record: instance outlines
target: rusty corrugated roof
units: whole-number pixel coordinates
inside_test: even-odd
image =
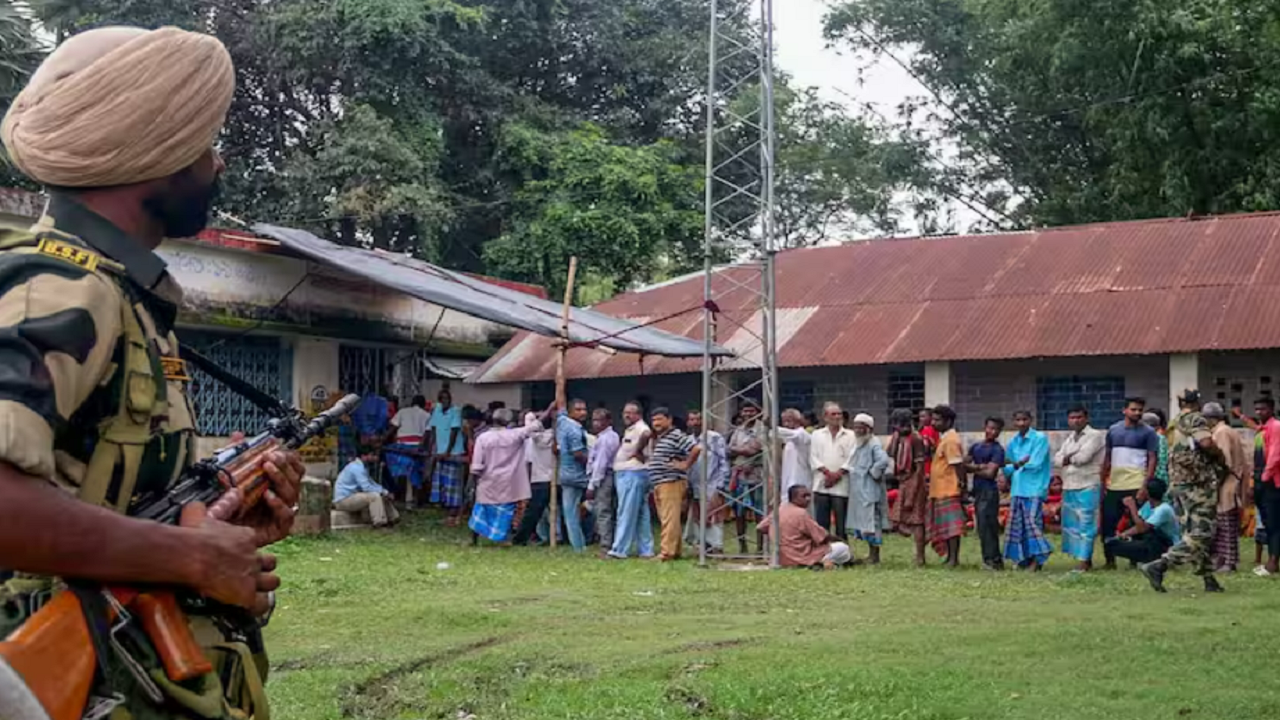
[[[780,367],[826,366],[1088,355],[1118,355],[1280,347],[1280,304],[1261,301],[1280,294],[1280,212],[1202,218],[1117,222],[994,235],[875,240],[782,252],[776,259]],[[556,360],[549,342],[519,334],[472,378],[476,383],[553,379]],[[703,277],[698,275],[661,286],[622,295],[593,308],[620,317],[660,317],[701,305]],[[611,357],[577,348],[569,353],[565,371],[570,378],[632,376],[641,372],[635,356]],[[720,324],[718,338],[733,350],[743,335],[735,323],[759,321],[743,309],[744,293],[735,293]],[[700,371],[700,360],[645,359],[645,374]],[[670,331],[702,339],[701,310],[659,325]],[[738,281],[751,279],[751,270],[740,269]]]

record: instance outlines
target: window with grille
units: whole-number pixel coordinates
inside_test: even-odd
[[[1208,392],[1203,393],[1203,400],[1220,403],[1228,412],[1234,408],[1240,408],[1247,415],[1252,415],[1253,404],[1260,398],[1274,398],[1276,389],[1280,389],[1280,383],[1275,382],[1271,374],[1258,374],[1256,375],[1237,375],[1233,376],[1219,375],[1214,377]],[[1232,424],[1241,428],[1244,423],[1232,417]]]
[[[804,413],[815,411],[814,400],[815,390],[814,383],[810,381],[782,381],[779,388],[780,410],[791,408],[797,409]]]
[[[187,331],[182,334],[182,342],[198,350],[225,369],[270,395],[289,402],[292,392],[292,351],[276,336],[239,336],[232,334]],[[269,416],[230,388],[188,365],[192,380],[189,387],[189,395],[195,410],[198,430],[202,435],[225,436],[237,431],[253,434],[264,428]]]
[[[888,382],[887,394],[888,404],[886,417],[892,417],[893,412],[898,409],[906,409],[914,412],[925,406],[925,379],[923,373],[917,372],[890,372]]]
[[[1068,430],[1067,413],[1074,406],[1081,405],[1088,409],[1093,425],[1105,428],[1122,417],[1125,393],[1125,378],[1118,376],[1050,376],[1037,378],[1037,388],[1036,427],[1042,430]]]
[[[387,361],[381,348],[342,344],[339,348],[339,385],[343,392],[357,394],[362,396],[382,392],[387,379]]]

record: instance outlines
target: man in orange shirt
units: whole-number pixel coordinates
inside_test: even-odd
[[[947,567],[958,567],[960,542],[966,521],[962,498],[966,483],[963,446],[959,434],[954,428],[956,414],[948,405],[938,405],[932,412],[933,427],[939,434],[939,439],[933,455],[930,471],[930,511],[928,516],[930,541],[939,555],[945,555]]]
[[[831,535],[814,520],[808,511],[812,493],[805,485],[795,485],[788,490],[788,502],[781,505],[778,511],[779,521],[779,562],[782,567],[821,567],[829,569],[848,563],[853,559],[848,544]],[[769,534],[772,518],[767,516],[757,527],[758,533]]]

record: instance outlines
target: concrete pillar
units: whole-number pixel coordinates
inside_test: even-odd
[[[952,405],[953,387],[953,380],[950,362],[944,361],[926,363],[924,371],[925,395],[925,403],[929,408],[941,404]]]
[[[312,412],[312,396],[323,390],[327,397],[339,391],[339,343],[332,339],[296,336],[284,340],[293,344],[293,402],[305,412]],[[335,431],[331,431],[323,441],[314,440],[303,447],[302,452],[308,475],[315,478],[333,478],[336,474],[336,456],[337,440]]]
[[[329,394],[335,393],[339,388],[339,343],[332,339],[297,336],[289,339],[293,344],[293,402],[302,409],[310,411],[312,393],[322,387]]]
[[[1199,389],[1199,353],[1169,354],[1169,388],[1170,396],[1168,405],[1170,417],[1177,415],[1178,403],[1177,398],[1187,389]]]

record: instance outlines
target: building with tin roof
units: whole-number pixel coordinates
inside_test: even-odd
[[[1106,223],[991,235],[872,240],[782,252],[777,258],[777,318],[781,406],[811,410],[832,399],[849,410],[873,413],[880,431],[890,410],[948,403],[958,411],[961,430],[978,430],[987,415],[1009,416],[1020,407],[1035,411],[1042,429],[1065,429],[1067,407],[1081,402],[1091,409],[1095,425],[1118,419],[1125,396],[1144,395],[1150,406],[1169,408],[1182,388],[1199,386],[1206,399],[1247,407],[1280,387],[1280,261],[1280,213],[1223,216]],[[571,394],[616,408],[629,399],[683,408],[697,406],[701,393],[701,360],[611,355],[580,347],[570,351],[566,367]],[[660,319],[656,327],[694,338],[702,338],[703,277],[701,273],[617,296],[594,309],[645,323]],[[548,340],[520,332],[468,379],[472,384],[525,382],[528,402],[536,406],[549,397],[556,356]],[[719,295],[721,344],[741,352],[758,344],[739,324],[758,328],[746,294],[733,292],[731,269]],[[743,372],[743,387],[759,375]]]

